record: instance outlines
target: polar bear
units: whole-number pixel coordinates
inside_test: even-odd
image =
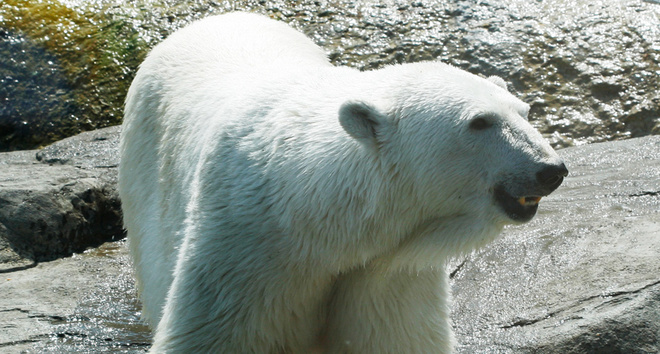
[[[331,65],[322,50],[302,34],[281,23],[256,14],[234,13],[204,19],[178,31],[153,49],[140,68],[128,92],[120,148],[119,189],[144,317],[155,330],[152,353],[450,353],[453,339],[449,316],[447,258],[473,250],[496,238],[504,225],[526,222],[534,216],[540,199],[557,188],[568,171],[559,157],[526,120],[529,107],[508,92],[502,78],[484,79],[440,62],[426,62],[392,66],[366,72]]]

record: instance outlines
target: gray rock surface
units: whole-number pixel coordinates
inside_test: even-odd
[[[0,154],[0,269],[23,265],[27,262],[49,260],[79,252],[90,246],[97,246],[105,241],[122,238],[120,204],[115,185],[116,180],[118,127],[110,127],[102,130],[84,133],[58,142],[39,151],[23,151]]]
[[[139,321],[139,307],[135,294],[128,256],[123,240],[104,244],[96,249],[91,249],[83,253],[49,262],[40,263],[34,267],[8,273],[0,274],[0,347],[0,353],[75,353],[142,352],[149,346],[150,334],[148,328]]]
[[[660,353],[660,136],[591,145],[559,151],[572,172],[557,192],[541,202],[540,215],[526,225],[508,228],[502,239],[470,257],[456,269],[453,280],[454,310],[453,316],[460,343],[459,353]]]
[[[235,0],[229,3],[210,0],[184,1],[148,0],[150,14],[134,21],[135,28],[146,37],[159,41],[163,33],[169,33],[198,18],[234,10],[258,12],[286,22],[304,32],[325,49],[333,63],[364,69],[373,69],[397,63],[407,63],[428,60],[440,60],[477,74],[502,76],[509,84],[509,88],[531,105],[530,120],[556,146],[562,147],[660,133],[660,85],[658,72],[660,60],[660,6],[655,3],[639,1],[494,0],[420,1],[397,0],[269,1]],[[137,11],[123,5],[117,9],[132,14]],[[142,1],[138,0],[132,5],[139,7]]]
[[[457,353],[658,353],[660,349],[660,136],[652,136],[631,140],[595,144],[560,150],[571,171],[563,186],[541,202],[539,215],[529,224],[507,228],[502,238],[480,251],[452,262],[453,318],[459,344]],[[124,241],[117,241],[68,257],[49,262],[30,263],[21,267],[5,262],[0,273],[0,353],[36,352],[40,353],[97,352],[139,353],[147,349],[150,338],[147,328],[139,323],[139,311]],[[9,179],[8,174],[16,175],[10,186],[19,185],[20,180],[27,180],[31,170],[58,171],[51,174],[43,172],[40,182],[22,190],[11,186],[17,195],[59,194],[59,206],[75,196],[60,191],[80,178],[84,186],[101,186],[112,191],[115,177],[117,127],[78,136],[38,152],[41,163],[33,157],[36,152],[0,153],[0,182]],[[5,184],[1,184],[0,196],[6,195]],[[101,219],[88,219],[90,225]]]

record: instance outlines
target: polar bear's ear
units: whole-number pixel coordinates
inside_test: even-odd
[[[377,143],[377,132],[385,122],[385,117],[374,107],[364,102],[358,101],[348,101],[341,106],[339,110],[339,121],[344,130],[351,136],[361,142],[375,147]]]
[[[487,78],[491,82],[503,88],[508,91],[508,87],[507,84],[501,77],[497,76],[491,76]]]

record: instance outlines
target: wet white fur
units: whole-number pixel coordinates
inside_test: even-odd
[[[441,63],[406,64],[365,72],[330,65],[323,52],[303,35],[284,24],[255,15],[237,13],[201,20],[177,32],[155,48],[143,63],[128,94],[121,144],[119,190],[145,318],[156,330],[152,352],[279,353],[336,352],[367,353],[448,353],[453,342],[449,313],[447,276],[444,265],[448,257],[475,249],[496,237],[504,224],[511,222],[493,202],[492,187],[502,181],[513,184],[533,178],[534,165],[557,156],[525,119],[528,107],[502,88],[502,79],[486,80]],[[470,119],[485,112],[494,126],[479,132],[469,128]]]

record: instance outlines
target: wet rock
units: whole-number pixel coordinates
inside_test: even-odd
[[[45,261],[72,254],[100,244],[109,240],[122,238],[120,204],[115,184],[116,180],[118,126],[103,130],[85,133],[54,144],[40,151],[23,151],[0,154],[0,264],[5,267],[23,266],[26,261]]]
[[[73,100],[71,88],[57,58],[42,47],[31,41],[20,33],[5,32],[0,37],[0,111],[0,151],[33,148],[45,141],[52,141],[53,127],[64,118],[69,117],[74,113],[73,106],[67,103]]]
[[[121,120],[124,96],[136,69],[146,52],[146,44],[135,29],[127,23],[128,19],[112,13],[111,9],[101,10],[96,2],[88,2],[87,6],[77,8],[56,0],[5,0],[0,3],[0,103],[0,151],[37,148],[82,131],[119,124]]]
[[[0,150],[34,147],[67,134],[119,123],[123,98],[137,66],[146,51],[174,31],[199,18],[237,10],[258,12],[289,23],[309,36],[325,49],[333,63],[371,70],[390,64],[430,60],[441,60],[478,74],[503,76],[510,84],[510,89],[532,105],[530,120],[557,146],[564,147],[592,142],[660,134],[660,95],[658,91],[660,66],[660,7],[656,2],[594,1],[581,0],[568,7],[565,0],[530,1],[522,0],[463,0],[451,2],[425,1],[293,1],[139,0],[127,2],[116,0],[27,1],[10,0],[0,4],[0,54],[0,99],[7,103],[0,111]],[[593,117],[587,121],[573,121],[580,116]]]
[[[49,164],[70,165],[85,170],[100,170],[104,172],[102,176],[112,181],[116,181],[116,169],[119,163],[118,146],[119,142],[120,126],[115,126],[107,128],[83,133],[57,142],[38,151],[35,156],[38,161]]]
[[[572,173],[554,194],[542,200],[539,214],[531,223],[507,228],[502,238],[480,251],[452,263],[453,319],[458,341],[457,353],[653,353],[660,350],[660,183],[660,136],[642,138],[569,148],[559,151]],[[138,321],[139,313],[125,242],[117,241],[68,257],[49,262],[4,263],[0,269],[0,352],[15,353],[25,350],[37,352],[143,352],[150,342],[148,329]],[[115,167],[118,128],[85,133],[40,151],[37,161],[33,150],[0,154],[0,176],[7,166],[14,166],[15,181],[28,178],[31,169],[65,168],[52,176],[83,180],[96,178],[109,181],[105,188],[113,189]],[[57,191],[63,184],[54,177],[39,179],[44,186],[33,186],[31,194],[60,193],[63,200],[76,197]],[[105,171],[93,176],[94,171]]]
[[[660,170],[660,137],[650,137],[618,142],[588,145],[559,151],[572,172],[557,192],[543,200],[538,217],[525,226],[508,228],[502,239],[464,260],[457,261],[453,276],[454,320],[460,344],[458,353],[654,353],[660,351]]]
[[[139,312],[128,257],[124,243],[120,241],[105,244],[96,249],[69,257],[39,264],[10,272],[1,272],[0,277],[0,315],[0,352],[9,354],[18,353],[143,353],[150,343],[149,330],[139,321]]]

